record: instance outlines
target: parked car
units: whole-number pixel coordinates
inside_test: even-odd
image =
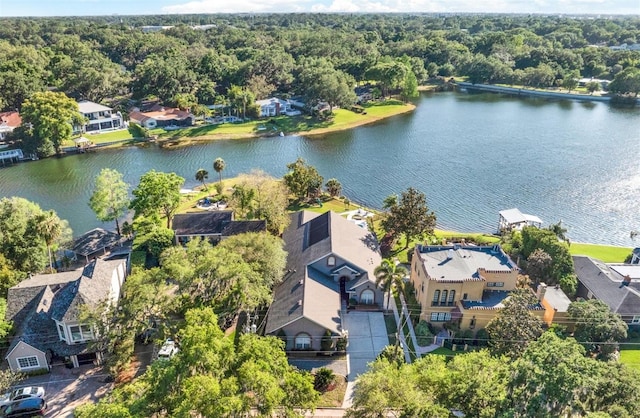
[[[7,405],[15,401],[31,398],[43,398],[45,393],[44,387],[38,386],[28,386],[26,387],[16,388],[0,396],[0,406]]]
[[[175,341],[170,338],[163,343],[158,353],[158,359],[168,360],[174,356],[179,350],[177,346]]]
[[[47,406],[44,399],[37,397],[32,397],[24,399],[18,400],[2,407],[0,411],[0,417],[31,417],[44,416]]]

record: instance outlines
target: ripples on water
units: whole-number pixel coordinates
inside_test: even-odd
[[[498,211],[512,207],[540,216],[547,224],[563,220],[572,240],[635,246],[628,233],[640,227],[640,109],[615,109],[601,103],[556,102],[509,98],[493,95],[436,94],[422,96],[415,112],[349,131],[314,137],[286,137],[210,142],[183,148],[165,149],[155,147],[112,150],[22,164],[0,170],[0,196],[18,195],[37,202],[45,208],[53,208],[80,233],[99,224],[87,204],[95,177],[102,168],[109,167],[122,172],[129,183],[134,184],[147,170],[173,171],[186,178],[186,187],[196,186],[195,171],[201,167],[210,171],[210,182],[216,178],[211,161],[220,156],[228,163],[223,175],[229,176],[259,168],[276,176],[283,176],[287,164],[301,156],[316,167],[325,178],[336,177],[342,182],[344,191],[351,199],[373,207],[380,207],[384,197],[412,186],[425,192],[430,206],[436,213],[440,227],[457,230],[493,232],[497,225]]]

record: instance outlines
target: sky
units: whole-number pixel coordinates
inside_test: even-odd
[[[640,0],[0,0],[0,17],[15,16],[60,16],[172,14],[195,13],[276,13],[299,12],[346,12],[350,13],[367,12],[430,12],[511,13],[580,14],[640,14]]]

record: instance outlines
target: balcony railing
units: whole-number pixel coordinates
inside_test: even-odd
[[[451,307],[456,305],[455,301],[445,302],[440,302],[432,301],[431,307],[435,307],[439,306],[444,307]]]

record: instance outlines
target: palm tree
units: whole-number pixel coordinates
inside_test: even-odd
[[[219,174],[219,179],[221,185],[222,179],[222,171],[224,170],[225,166],[225,161],[221,158],[219,157],[214,161],[213,166],[214,170]]]
[[[208,179],[208,171],[202,168],[198,169],[195,175],[195,179],[198,181],[202,182],[204,189],[207,190],[206,183],[205,185],[205,180]]]
[[[394,288],[399,291],[404,291],[404,278],[408,273],[406,269],[398,263],[394,263],[386,259],[382,261],[381,265],[375,268],[374,273],[376,280],[376,285],[381,286],[384,292],[388,292],[387,297],[387,310],[389,307],[390,297]]]
[[[547,229],[551,231],[557,236],[558,239],[563,241],[567,241],[567,239],[566,235],[567,229],[562,226],[562,221],[561,219],[558,223],[550,225]]]
[[[63,234],[64,230],[63,225],[60,219],[54,211],[50,210],[39,215],[36,219],[36,230],[38,235],[44,240],[47,247],[50,264],[50,272],[53,272],[53,267],[52,246],[57,239]]]
[[[336,179],[334,178],[330,178],[325,185],[329,194],[333,197],[340,195],[340,194],[342,190],[342,186],[340,182]]]

